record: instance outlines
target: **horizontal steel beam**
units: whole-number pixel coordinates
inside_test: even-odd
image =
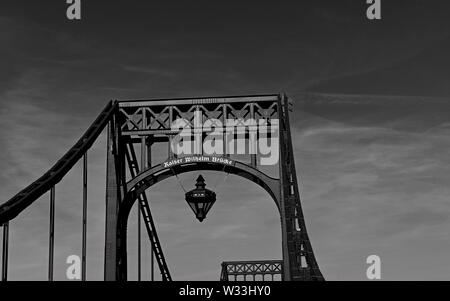
[[[180,130],[162,129],[155,129],[153,130],[125,130],[121,132],[121,135],[127,136],[134,135],[140,136],[159,135],[176,135],[180,133],[181,132]]]
[[[235,265],[252,264],[281,264],[284,262],[281,260],[255,260],[253,261],[228,261],[222,262],[222,265]]]
[[[126,100],[118,102],[119,107],[139,107],[156,106],[179,105],[191,105],[214,104],[239,103],[258,102],[274,102],[278,101],[280,96],[277,94],[271,94],[269,95],[256,95],[234,96],[217,97],[209,98],[211,97],[189,98],[159,99],[149,100]]]
[[[173,130],[169,128],[163,129],[148,129],[144,130],[140,129],[136,130],[123,130],[120,135],[127,136],[138,136],[161,135],[175,135],[180,134],[183,130]],[[213,129],[206,130],[203,128],[187,128],[184,130],[193,132],[200,131],[203,133],[227,133],[227,131],[233,132],[230,130],[239,131],[239,134],[254,132],[256,130],[250,130],[248,125],[235,125],[237,126],[223,127],[212,127]],[[271,127],[277,129],[277,127],[273,126]],[[255,127],[259,127],[256,124]]]

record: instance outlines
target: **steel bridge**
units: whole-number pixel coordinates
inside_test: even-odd
[[[262,187],[274,200],[281,218],[282,250],[282,260],[272,261],[224,262],[220,279],[224,281],[250,276],[254,279],[268,275],[272,278],[278,274],[280,280],[324,280],[316,261],[306,229],[301,205],[290,130],[289,111],[291,103],[285,94],[145,100],[110,101],[78,141],[60,160],[39,178],[0,206],[0,224],[3,228],[2,261],[2,280],[8,280],[9,231],[14,225],[14,219],[43,195],[49,193],[49,215],[48,280],[54,280],[55,218],[55,187],[81,159],[83,168],[82,201],[82,280],[86,280],[87,214],[87,163],[87,152],[103,131],[107,131],[106,161],[106,210],[104,266],[104,281],[127,281],[127,229],[130,212],[136,200],[138,209],[138,280],[141,280],[141,224],[144,224],[151,246],[151,279],[154,279],[154,259],[164,282],[172,280],[145,191],[157,183],[183,173],[200,170],[207,170],[236,175],[247,179]],[[227,146],[230,137],[223,126],[229,118],[237,120],[236,130],[242,129],[246,138],[252,136],[252,127],[245,127],[245,120],[263,121],[265,126],[271,129],[271,135],[277,135],[279,143],[278,178],[270,176],[261,170],[261,154],[250,153],[247,159],[234,159]],[[195,155],[204,158],[200,160],[189,159],[174,152],[171,146],[182,129],[171,126],[178,119],[184,119],[194,130],[194,135],[202,136],[211,129],[197,130],[196,119],[200,116],[202,122],[206,119],[220,121],[215,126],[223,136],[224,146],[220,155],[205,155],[201,145],[197,147]],[[164,161],[156,163],[153,154],[157,145],[167,145],[167,154]],[[249,139],[249,144],[256,143]],[[254,126],[257,131],[259,123]],[[250,149],[257,146],[249,145]]]

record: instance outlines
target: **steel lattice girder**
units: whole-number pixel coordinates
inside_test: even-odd
[[[171,127],[173,121],[177,118],[182,118],[190,122],[192,127],[194,116],[196,111],[201,111],[203,117],[210,119],[218,119],[223,121],[228,118],[239,119],[244,120],[248,118],[261,119],[265,120],[278,118],[277,105],[278,95],[269,95],[265,96],[233,97],[213,98],[185,99],[164,100],[132,101],[123,101],[119,102],[119,115],[122,119],[120,126],[123,135],[165,134],[173,134]]]
[[[266,260],[262,261],[242,261],[226,262],[222,262],[221,281],[228,281],[230,276],[235,276],[235,280],[237,276],[255,276],[259,275],[264,277],[266,275],[270,275],[272,276],[277,275],[281,275],[283,278],[283,262],[280,260]]]

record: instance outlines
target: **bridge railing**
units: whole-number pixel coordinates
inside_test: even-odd
[[[222,262],[222,268],[221,272],[220,281],[270,281],[283,280],[283,262],[280,260],[263,260],[259,261],[234,261]]]

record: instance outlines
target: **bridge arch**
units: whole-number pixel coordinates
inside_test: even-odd
[[[251,166],[241,162],[231,160],[225,157],[210,157],[202,156],[202,158],[207,158],[207,161],[198,162],[186,161],[186,157],[176,160],[180,163],[173,165],[169,165],[165,162],[147,169],[142,172],[134,178],[127,182],[124,200],[121,206],[125,210],[130,210],[139,195],[155,184],[175,175],[182,174],[188,172],[205,170],[222,172],[237,175],[247,179],[257,184],[267,191],[276,203],[278,209],[280,209],[280,203],[279,180],[269,176],[257,169]],[[230,164],[221,162],[227,159]]]
[[[280,207],[280,190],[279,179],[274,178],[247,164],[229,159],[225,157],[212,157],[200,156],[206,160],[195,162],[181,158],[171,161],[176,163],[165,162],[147,169],[142,172],[126,183],[126,188],[123,200],[120,204],[118,218],[118,233],[120,237],[119,250],[119,278],[123,280],[126,279],[127,253],[127,228],[129,215],[133,206],[137,199],[145,190],[162,181],[171,177],[181,174],[194,171],[215,171],[232,174],[242,177],[255,183],[264,189],[273,199],[278,209],[278,213],[281,214]]]

